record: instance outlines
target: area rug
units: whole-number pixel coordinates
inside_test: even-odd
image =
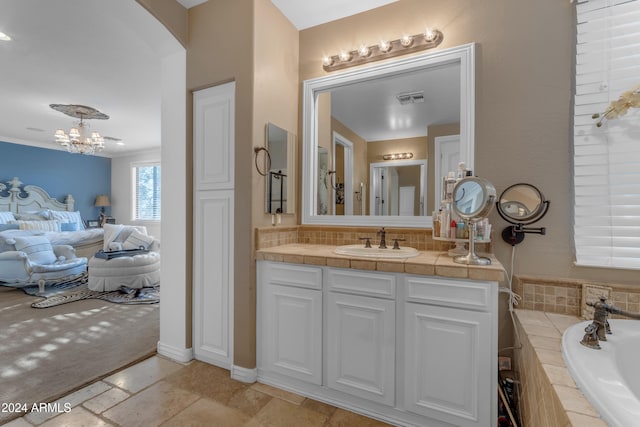
[[[159,339],[159,311],[161,304],[116,304],[100,299],[85,299],[44,309],[33,309],[30,304],[41,299],[27,294],[20,289],[0,285],[0,403],[21,402],[30,407],[35,403],[51,402],[96,380],[104,377],[121,368],[155,353]],[[17,412],[0,412],[0,425],[19,415]]]
[[[46,298],[43,300],[31,303],[31,307],[38,308],[48,308],[76,301],[87,299],[98,299],[120,304],[150,304],[159,303],[160,299],[159,285],[137,289],[123,287],[115,291],[94,291],[89,289],[87,283],[87,276],[83,275],[73,280],[63,282],[47,284],[43,293],[40,293],[38,285],[32,285],[21,288],[27,295]]]

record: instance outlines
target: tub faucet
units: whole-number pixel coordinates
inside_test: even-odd
[[[608,319],[609,314],[615,314],[634,319],[640,319],[640,313],[632,313],[621,309],[613,305],[608,304],[606,296],[601,296],[598,302],[586,302],[586,305],[594,307],[594,317],[592,323],[585,328],[585,335],[580,343],[590,348],[596,349],[600,349],[599,341],[607,341],[606,334],[612,334]]]
[[[386,233],[384,227],[382,227],[377,233],[378,236],[379,234],[381,239],[380,241],[379,248],[384,249],[386,249],[387,248],[386,243]]]

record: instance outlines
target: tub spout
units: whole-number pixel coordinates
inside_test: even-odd
[[[623,316],[628,318],[640,320],[640,313],[632,313],[621,309],[613,305],[607,303],[607,297],[601,296],[599,301],[595,302],[586,302],[587,305],[594,307],[594,317],[592,323],[585,328],[585,334],[581,342],[581,343],[587,347],[595,349],[600,349],[599,341],[606,341],[606,334],[610,334],[612,333],[608,319],[609,314],[614,314]]]

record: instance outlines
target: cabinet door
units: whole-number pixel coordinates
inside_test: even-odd
[[[495,419],[490,421],[491,413],[492,395],[497,392],[491,380],[492,367],[491,348],[492,339],[491,330],[491,313],[486,313],[410,303],[406,303],[405,322],[405,408],[409,411],[463,426],[483,426],[495,424]]]
[[[194,191],[209,190],[230,189],[234,188],[234,144],[235,82],[225,84],[194,92],[194,109],[193,113],[194,127]]]
[[[327,341],[327,381],[330,388],[341,391],[376,402],[388,405],[395,405],[395,302],[391,300],[330,292],[328,298]]]
[[[195,223],[194,244],[194,280],[193,295],[194,325],[193,338],[194,354],[197,359],[229,369],[232,363],[233,337],[231,333],[233,306],[233,215],[234,191],[211,191],[195,193]]]
[[[260,333],[261,353],[260,369],[285,375],[315,384],[321,385],[322,379],[321,371],[322,357],[322,291],[316,290],[263,283],[258,283],[260,287],[261,322]]]

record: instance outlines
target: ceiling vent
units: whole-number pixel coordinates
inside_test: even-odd
[[[402,105],[420,103],[424,103],[424,91],[417,91],[419,92],[403,93],[396,95],[396,97],[400,103]]]

